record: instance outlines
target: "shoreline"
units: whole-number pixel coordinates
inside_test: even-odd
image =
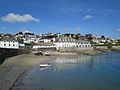
[[[28,55],[26,54],[22,54],[24,55],[20,55],[9,58],[1,65],[0,66],[0,90],[12,90],[12,88],[17,80],[28,70],[38,64],[51,59],[55,58],[55,56],[37,56],[29,54]]]
[[[58,56],[70,56],[79,55],[75,53],[54,53],[56,54],[52,54],[51,56],[38,56],[31,54],[24,54],[11,57],[6,59],[4,63],[3,61],[3,64],[0,65],[0,90],[12,90],[14,86],[17,81],[26,71],[35,66],[41,64],[39,63],[43,63],[49,60],[56,58]]]
[[[114,50],[106,50],[104,51],[89,51],[81,53],[67,53],[69,52],[63,53],[57,52],[57,53],[55,52],[50,55],[52,56],[38,56],[31,54],[24,54],[8,58],[1,66],[0,64],[0,90],[12,90],[12,89],[17,81],[26,71],[35,66],[39,64],[55,58],[58,56],[73,56],[82,54],[85,55],[93,55],[104,52],[110,52]]]

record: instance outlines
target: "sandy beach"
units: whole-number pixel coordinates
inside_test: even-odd
[[[6,59],[6,61],[1,65],[0,66],[0,90],[10,90],[10,89],[18,78],[27,70],[35,65],[36,65],[47,60],[54,58],[54,56],[37,56],[30,54],[26,55],[28,54],[23,54],[25,55],[20,55]]]
[[[43,62],[49,60],[53,59],[58,56],[64,56],[62,55],[66,56],[77,55],[74,53],[52,53],[52,56],[38,56],[31,54],[25,54],[16,56],[9,58],[8,57],[2,65],[0,65],[0,90],[12,90],[10,89],[21,75],[30,68],[34,67],[34,66]]]

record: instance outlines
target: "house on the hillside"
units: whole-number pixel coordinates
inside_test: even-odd
[[[39,39],[41,38],[37,38],[37,36],[35,34],[28,31],[27,31],[25,32],[24,33],[24,43],[29,43],[27,44],[34,43],[39,43]]]
[[[0,39],[0,48],[6,48],[15,49],[19,49],[19,42],[17,41],[13,38],[10,38],[4,37]]]
[[[39,39],[40,39],[38,36],[33,33],[29,31],[23,31],[25,32],[20,32],[15,35],[17,39],[20,39],[24,41],[22,42],[28,44],[35,43],[39,43]]]
[[[103,45],[108,43],[115,44],[117,43],[115,39],[109,38],[104,38],[98,37],[94,37],[92,40],[92,41],[94,44]]]
[[[14,35],[17,37],[23,37],[24,36],[23,32],[19,32]]]
[[[39,42],[42,43],[50,43],[55,42],[55,38],[41,37],[43,38],[39,39]]]

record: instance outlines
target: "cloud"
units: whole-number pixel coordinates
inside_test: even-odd
[[[25,23],[32,22],[38,22],[36,23],[40,22],[40,19],[35,18],[33,17],[29,14],[20,15],[18,14],[11,13],[7,14],[7,15],[2,17],[2,19],[1,17],[2,21],[12,23],[21,22]]]
[[[64,30],[65,32],[69,31],[69,28],[66,27]]]
[[[0,29],[2,30],[6,30],[8,28],[6,27],[1,27]]]
[[[24,32],[22,33],[28,32],[32,33],[28,28],[24,27],[23,27],[19,29],[19,32]]]
[[[116,31],[119,32],[120,32],[120,28],[117,28]]]
[[[81,19],[84,20],[89,20],[93,18],[94,17],[90,15],[86,15]]]
[[[76,31],[80,31],[80,27],[75,27],[74,30]]]
[[[49,26],[48,29],[54,29],[56,27],[54,26]]]

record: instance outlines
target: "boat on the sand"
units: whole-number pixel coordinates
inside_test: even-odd
[[[49,67],[50,66],[49,62],[48,64],[39,64],[40,68]]]

